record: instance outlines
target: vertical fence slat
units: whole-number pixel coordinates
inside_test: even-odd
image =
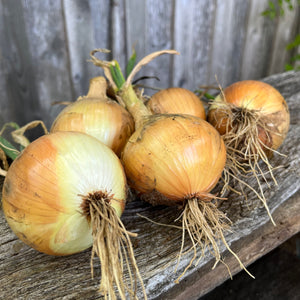
[[[210,0],[198,1],[192,1],[181,0],[176,1],[175,14],[174,39],[174,48],[180,52],[180,56],[175,58],[174,62],[173,77],[173,85],[187,88],[191,90],[195,89],[200,85],[206,85],[208,78],[211,49],[211,39],[213,32],[213,26],[215,7],[215,2]]]
[[[0,129],[3,124],[13,119],[13,102],[9,101],[7,77],[9,76],[9,56],[4,52],[9,51],[8,48],[4,47],[8,41],[6,37],[7,34],[4,32],[3,28],[5,28],[5,14],[4,7],[1,0],[0,3],[0,28],[3,30],[0,30],[0,41],[4,41],[6,42],[3,46],[3,42],[0,45]]]
[[[88,89],[90,79],[95,76],[103,74],[102,69],[95,67],[90,61],[88,63],[90,51],[97,48],[104,48],[110,50],[111,45],[109,40],[110,38],[109,31],[110,13],[111,13],[109,1],[103,0],[99,1],[95,0],[84,1],[78,0],[64,0],[63,4],[67,35],[68,46],[72,78],[75,94],[75,98],[86,93]],[[100,54],[101,59],[107,59],[112,55]]]
[[[48,127],[62,106],[51,106],[52,101],[72,101],[87,91],[89,79],[96,75],[103,74],[102,70],[87,62],[91,50],[95,48],[106,48],[112,50],[111,55],[101,55],[103,59],[116,58],[124,69],[134,43],[136,42],[137,60],[152,52],[163,49],[175,49],[181,52],[180,56],[165,55],[156,59],[143,69],[137,76],[158,76],[160,80],[144,80],[145,85],[163,88],[170,86],[181,86],[194,90],[198,85],[216,84],[215,74],[223,87],[240,79],[258,79],[275,72],[281,72],[291,53],[285,52],[285,47],[299,28],[299,4],[296,11],[286,11],[285,17],[279,19],[278,25],[260,14],[268,7],[269,0],[200,0],[149,0],[145,1],[135,0],[78,0],[10,1],[0,1],[0,101],[1,109],[0,124],[6,121],[16,121],[21,124],[37,119],[43,119]],[[299,53],[299,48],[294,50],[294,54]]]
[[[63,6],[65,21],[66,33],[68,46],[70,65],[73,86],[75,95],[74,98],[87,93],[90,78],[96,73],[96,69],[92,64],[87,62],[89,58],[89,52],[95,47],[94,34],[93,36],[94,30],[91,15],[91,9],[88,1],[68,0],[63,0]]]
[[[104,0],[89,0],[90,11],[91,17],[92,26],[92,30],[94,38],[92,47],[99,48],[103,48],[111,50],[110,32],[111,30],[111,8],[110,1]],[[104,57],[105,59],[105,54]]]
[[[146,9],[146,1],[134,0],[126,0],[126,30],[127,30],[126,34],[127,54],[130,56],[132,53],[132,48],[134,47],[136,51],[137,57],[137,61],[143,58],[146,54],[146,43],[145,39],[146,29],[145,19]],[[144,73],[142,69],[141,74]]]
[[[241,79],[258,79],[263,77],[267,75],[270,62],[271,58],[271,54],[274,36],[276,28],[273,25],[271,20],[261,15],[261,14],[268,6],[268,0],[251,0],[251,6],[247,30],[245,47],[243,55],[242,68]]]
[[[268,71],[269,74],[273,74],[283,72],[285,69],[285,65],[289,60],[291,56],[290,52],[286,50],[286,46],[291,42],[292,42],[295,36],[299,15],[297,9],[289,10],[286,3],[284,3],[284,12],[285,10],[284,16],[279,17],[274,46],[272,53],[272,57],[270,67]],[[297,7],[297,0],[292,1],[294,7]],[[273,24],[277,23],[274,19]]]
[[[163,1],[157,0],[148,0],[146,7],[146,31],[145,38],[146,44],[145,55],[159,50],[170,49],[173,47],[172,35],[173,21],[173,5],[174,1],[170,0]],[[146,84],[160,88],[168,88],[171,84],[171,69],[172,59],[170,55],[166,55],[157,58],[144,68],[144,74],[148,76],[156,76],[161,80],[159,81],[149,80],[145,82]]]
[[[112,30],[112,39],[111,43],[112,57],[117,60],[120,64],[122,70],[125,68],[127,60],[126,39],[126,23],[125,18],[126,14],[125,7],[125,0],[116,0],[112,2],[112,18],[111,22]]]
[[[2,18],[3,25],[2,29],[1,50],[1,55],[2,65],[5,69],[1,71],[4,76],[5,87],[7,99],[3,106],[10,110],[10,121],[15,121],[21,124],[28,122],[32,114],[38,117],[40,107],[37,98],[37,91],[35,82],[36,78],[34,67],[35,62],[32,59],[30,51],[28,38],[26,32],[24,12],[21,2],[6,1],[2,1]],[[5,121],[8,121],[5,114],[3,117]]]
[[[215,76],[223,87],[238,79],[240,71],[242,56],[242,52],[244,48],[246,26],[247,24],[247,16],[249,1],[241,0],[237,0],[223,1],[217,1],[216,10],[215,27],[214,31],[212,55],[211,60],[211,68],[209,76],[209,84],[217,85]]]
[[[26,24],[26,33],[30,42],[29,45],[32,62],[33,71],[35,75],[35,82],[30,85],[36,85],[38,96],[35,102],[40,103],[42,118],[49,127],[55,117],[62,106],[52,106],[53,101],[69,101],[73,100],[74,96],[70,75],[70,64],[67,47],[63,14],[63,9],[61,5],[61,1],[55,1],[47,0],[45,1],[24,1],[24,9]]]

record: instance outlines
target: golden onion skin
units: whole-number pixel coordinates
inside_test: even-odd
[[[120,161],[112,150],[94,138],[85,134],[76,132],[58,132],[40,137],[29,145],[17,158],[12,164],[8,171],[4,182],[2,200],[4,213],[9,226],[22,241],[41,252],[53,255],[67,255],[82,251],[92,246],[92,230],[88,219],[84,214],[84,205],[82,196],[99,191],[110,193],[114,196],[110,204],[114,207],[118,215],[122,214],[125,206],[126,192],[126,178]]]
[[[223,93],[216,97],[209,109],[208,116],[208,121],[219,131],[221,135],[225,134],[229,123],[228,116],[220,107],[220,103],[225,102],[233,105],[233,107],[242,108],[257,112],[264,121],[265,124],[268,129],[268,136],[271,137],[272,141],[268,141],[267,135],[259,129],[260,138],[262,143],[275,150],[281,145],[287,134],[290,122],[290,116],[287,104],[284,98],[275,88],[268,84],[260,81],[250,80],[243,80],[235,83],[224,89]],[[221,95],[224,94],[225,98]],[[232,128],[228,128],[229,131]]]
[[[174,87],[161,90],[153,95],[150,99],[147,104],[147,108],[154,114],[186,114],[196,116],[202,119],[206,119],[205,109],[202,103],[198,97],[192,92],[184,88]]]
[[[134,130],[134,122],[130,114],[121,106],[116,102],[106,98],[102,99],[96,98],[83,98],[71,104],[61,111],[53,123],[50,132],[65,131],[76,131],[86,133],[96,138],[109,147],[119,156],[129,138]]]
[[[196,196],[207,193],[215,186],[219,179],[225,165],[226,157],[226,153],[224,143],[218,132],[207,122],[197,117],[186,115],[157,115],[151,116],[145,124],[135,131],[125,147],[123,152],[122,159],[125,170],[130,186],[143,194],[152,193],[157,191],[172,201],[178,202]]]

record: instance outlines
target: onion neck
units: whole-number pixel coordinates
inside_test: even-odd
[[[107,87],[107,83],[105,78],[101,76],[99,76],[91,79],[90,82],[88,93],[87,92],[86,98],[107,98],[106,93]]]
[[[151,115],[151,113],[144,104],[142,100],[138,98],[131,84],[129,85],[124,85],[120,91],[119,93],[126,106],[127,109],[133,117],[135,122],[135,127],[136,129],[140,127],[143,123],[145,118],[146,117]]]

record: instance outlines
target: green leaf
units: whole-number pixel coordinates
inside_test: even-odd
[[[269,12],[270,11],[266,10],[262,12],[261,15],[267,17],[269,16]]]
[[[291,58],[291,62],[300,61],[300,54],[298,54],[296,55]]]
[[[280,16],[284,16],[285,11],[284,10],[281,6],[280,8]]]
[[[275,10],[275,4],[271,1],[268,2],[269,6],[269,7],[271,10]]]
[[[207,93],[204,93],[204,96],[208,99],[213,99],[214,101],[215,97]]]
[[[133,47],[133,52],[127,64],[126,69],[126,76],[127,78],[133,69],[135,65],[136,61],[136,52],[134,48]]]
[[[14,147],[11,143],[1,136],[0,137],[0,147],[8,157],[9,157],[13,160],[18,156],[20,152]]]
[[[110,68],[111,74],[115,83],[116,84],[118,89],[120,90],[125,82],[125,80],[120,67],[117,61],[114,61],[114,66],[112,65],[110,65]]]
[[[291,50],[299,46],[300,44],[300,34],[298,34],[293,41],[286,46],[286,50]]]
[[[214,100],[215,98],[215,96],[210,95],[212,94],[207,93],[203,93],[203,91],[201,90],[195,90],[194,93],[199,94],[199,95],[204,94],[202,95],[208,99],[210,99]]]
[[[288,9],[291,10],[293,10],[294,6],[293,8],[293,3],[291,3],[291,0],[285,0],[286,4],[288,5]]]
[[[285,70],[288,71],[290,71],[294,69],[292,65],[290,64],[286,64],[285,66]]]

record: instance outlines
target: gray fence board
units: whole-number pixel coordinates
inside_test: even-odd
[[[52,106],[53,101],[69,101],[73,99],[75,95],[70,75],[70,65],[64,27],[63,11],[61,6],[61,2],[48,0],[46,1],[11,1],[12,5],[18,2],[23,4],[25,25],[23,29],[27,31],[22,33],[22,39],[27,39],[29,44],[25,45],[24,40],[20,46],[20,51],[28,50],[28,57],[23,61],[29,64],[27,72],[31,72],[25,87],[34,89],[35,94],[33,96],[25,95],[20,100],[28,106],[23,111],[19,110],[21,114],[31,113],[24,119],[18,117],[15,121],[21,124],[36,119],[42,119],[49,126],[51,122],[59,110],[59,106]],[[30,110],[37,106],[34,115]],[[11,6],[11,11],[15,11],[15,6]],[[3,1],[7,3],[10,1]]]
[[[173,86],[181,86],[193,90],[198,86],[208,84],[208,78],[210,70],[210,53],[212,49],[212,44],[211,39],[213,34],[215,15],[214,16],[215,5],[215,1],[206,0],[204,1],[176,1],[174,32],[174,48],[180,52],[180,56],[174,59],[173,80]],[[187,13],[181,13],[190,11],[190,18]]]
[[[216,84],[215,75],[223,86],[242,79],[258,79],[271,74],[284,71],[284,66],[291,56],[300,51],[289,52],[285,50],[285,45],[294,38],[300,27],[299,14],[300,10],[299,6],[293,11],[286,10],[285,16],[274,21],[262,16],[261,12],[268,8],[268,0],[230,0],[226,1],[212,0],[169,0],[165,1],[155,0],[64,0],[60,1],[48,0],[42,1],[26,0],[0,0],[0,7],[0,92],[1,100],[0,125],[8,121],[17,121],[21,125],[34,119],[42,118],[49,127],[61,106],[51,106],[52,101],[73,101],[79,96],[86,93],[90,77],[104,73],[100,69],[87,62],[90,51],[95,48],[106,48],[111,50],[111,55],[97,54],[104,59],[116,58],[124,69],[134,45],[137,52],[137,60],[154,51],[173,48],[180,52],[180,56],[167,56],[159,57],[142,70],[137,76],[156,76],[160,78],[159,82],[153,79],[144,81],[145,85],[163,88],[171,86],[181,86],[193,90],[200,85]],[[146,90],[148,94],[154,91]]]
[[[300,24],[299,19],[299,11],[286,9],[284,15],[277,19],[277,29],[275,38],[274,47],[272,53],[272,58],[269,70],[269,74],[273,74],[281,72],[284,68],[286,63],[291,59],[291,53],[286,50],[286,45],[292,42],[294,36],[297,31],[298,24]],[[297,4],[297,0],[290,1],[295,5]]]
[[[36,82],[36,75],[34,71],[34,63],[32,60],[29,49],[29,42],[26,33],[24,13],[22,4],[19,2],[4,1],[2,6],[3,30],[3,37],[1,51],[5,61],[3,65],[4,67],[5,86],[7,99],[1,99],[5,106],[11,110],[11,116],[24,122],[29,120],[31,116],[36,114],[39,110],[39,102],[35,101],[37,97]],[[23,102],[25,98],[27,102]]]
[[[89,55],[89,51],[91,51],[91,47],[95,47],[93,31],[93,26],[91,16],[91,9],[88,1],[63,0],[63,5],[64,17],[65,21],[66,39],[68,43],[68,49],[72,82],[74,89],[74,98],[87,92],[89,81],[89,77],[96,73],[93,65],[87,62]]]
[[[272,55],[271,55],[274,36],[275,32],[275,27],[272,20],[268,18],[261,16],[261,12],[263,12],[268,6],[268,0],[252,0],[250,7],[250,14],[247,28],[245,50],[244,48],[242,70],[241,79],[255,79],[265,77],[268,73],[268,69],[271,59]]]

